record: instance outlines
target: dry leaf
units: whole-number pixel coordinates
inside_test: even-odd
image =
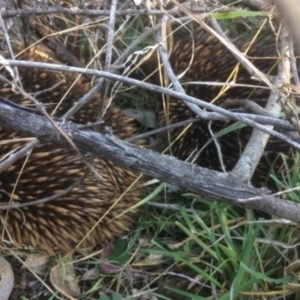
[[[12,291],[14,284],[14,274],[12,270],[11,266],[3,256],[0,256],[0,300],[7,300],[9,297]]]
[[[73,296],[78,296],[80,293],[80,289],[78,283],[78,278],[76,277],[73,265],[71,262],[65,262],[63,266],[59,264],[53,267],[50,272],[50,280],[55,289],[63,295],[69,299],[74,300]]]
[[[43,275],[46,273],[50,256],[48,254],[42,253],[39,253],[35,254],[30,254],[25,261],[23,267],[22,265],[22,269],[26,268],[27,267],[39,275]]]
[[[94,279],[98,278],[100,273],[98,268],[92,268],[94,269],[90,269],[85,272],[81,278],[81,280],[96,280]]]
[[[124,113],[124,114],[137,120],[149,128],[157,128],[157,119],[154,112],[152,111],[143,111],[135,109],[125,109],[121,111]]]

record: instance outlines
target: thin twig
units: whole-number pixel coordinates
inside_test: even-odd
[[[28,143],[16,152],[11,155],[2,162],[0,164],[0,173],[8,168],[12,165],[19,159],[23,157],[39,143],[40,142],[36,139],[34,139],[34,140],[29,143]]]
[[[130,138],[126,139],[127,142],[131,142],[137,140],[143,139],[154,135],[159,134],[172,129],[181,127],[189,124],[192,123],[202,122],[202,120],[198,118],[192,118],[194,119],[190,119],[172,124],[156,129],[142,134],[136,135]]]
[[[104,70],[108,72],[109,71],[111,70],[112,53],[115,30],[114,31],[115,26],[116,12],[118,0],[112,0],[110,8],[111,13],[110,14],[108,22],[108,28],[106,44],[106,54]],[[102,119],[103,113],[105,99],[107,98],[107,93],[109,88],[110,82],[109,80],[105,80],[101,88],[100,92],[101,96],[101,100],[99,104],[98,115],[98,120]]]
[[[60,127],[58,127],[56,123],[50,115],[49,115],[44,106],[31,95],[18,86],[14,87],[23,95],[25,99],[29,99],[30,100],[35,104],[38,111],[44,116],[48,119],[48,120],[53,126],[65,139],[71,146],[79,156],[86,165],[94,174],[100,181],[101,177],[95,168],[88,162],[84,156],[78,149],[76,146],[69,137],[69,136],[62,131]],[[11,82],[1,75],[0,76],[0,80],[1,80],[9,84],[11,84]]]
[[[7,202],[0,202],[0,212],[1,210],[14,209],[19,209],[25,207],[32,206],[45,203],[51,201],[53,201],[60,198],[61,197],[66,195],[70,192],[81,183],[88,174],[89,170],[87,169],[85,173],[73,184],[67,188],[66,188],[62,191],[52,196],[51,196],[36,200],[22,203],[14,202],[7,204]]]
[[[221,168],[224,173],[228,172],[227,171],[225,168],[223,157],[220,144],[218,140],[213,132],[211,127],[212,123],[211,121],[207,124],[209,132],[211,136],[211,138],[214,144],[217,151],[219,161]]]
[[[250,126],[260,130],[286,142],[299,151],[300,149],[300,144],[294,140],[282,134],[255,122],[255,121],[246,117],[241,114],[231,112],[220,107],[214,105],[202,100],[174,91],[170,89],[158,86],[130,78],[102,71],[79,68],[46,63],[37,63],[35,62],[7,60],[1,64],[15,65],[18,66],[27,67],[42,68],[50,70],[56,70],[75,73],[81,73],[96,76],[108,78],[117,81],[121,81],[125,83],[130,84],[158,93],[163,93],[168,95],[177,99],[184,100],[220,114],[220,118],[223,115],[230,119],[244,123]],[[208,118],[208,113],[203,111],[199,117],[206,119]]]
[[[3,21],[1,11],[0,13],[0,26],[3,33],[4,39],[6,43],[9,55],[10,55],[11,59],[15,59],[13,51],[11,45],[9,37]],[[14,74],[13,78],[14,82],[16,85],[20,84],[20,79],[18,69],[15,65],[13,68]]]
[[[237,163],[232,171],[233,175],[245,181],[250,181],[253,175],[266,146],[269,138],[269,136],[261,131],[254,130],[244,150]],[[283,83],[288,83],[290,78],[290,65],[283,69],[283,64],[279,63],[278,66],[278,73],[276,78],[273,83],[275,87],[281,87]],[[271,114],[275,116],[278,116],[281,110],[281,108],[278,102],[278,95],[271,91],[270,96],[268,102],[266,106],[266,110]],[[285,42],[281,42],[281,53],[284,53],[283,50],[286,49],[288,40],[287,39],[287,32],[283,29],[281,40]]]
[[[185,90],[182,87],[178,79],[174,73],[171,64],[170,64],[166,50],[164,46],[161,42],[160,32],[158,31],[157,30],[156,37],[156,41],[158,44],[158,48],[162,62],[164,66],[164,68],[171,82],[174,87],[175,91],[185,94]],[[197,115],[201,115],[202,113],[201,109],[196,105],[192,103],[187,102],[183,100],[186,105]],[[162,19],[166,21],[166,16]]]
[[[73,8],[72,9],[61,7],[56,6],[45,9],[29,9],[25,10],[19,9],[3,11],[1,12],[3,17],[7,18],[9,17],[24,16],[28,17],[32,15],[38,16],[39,15],[46,15],[50,14],[61,13],[71,15],[79,15],[99,17],[102,16],[110,16],[110,10],[83,9]],[[175,16],[182,15],[182,11],[176,7],[172,9],[168,10],[150,10],[146,9],[128,10],[120,10],[116,11],[116,16],[149,15],[161,16],[167,14]],[[189,8],[190,11],[196,14],[201,14],[206,15],[207,12],[214,11],[215,13],[217,7],[198,7],[196,8]],[[233,8],[222,7],[217,10],[221,12],[235,11],[237,9]]]

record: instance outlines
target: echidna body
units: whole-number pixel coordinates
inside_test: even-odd
[[[265,104],[269,96],[269,89],[261,88],[259,82],[251,79],[251,75],[242,67],[223,44],[217,38],[202,29],[196,33],[180,38],[175,38],[174,46],[170,58],[170,62],[176,75],[185,74],[179,78],[186,92],[186,93],[202,100],[218,104],[222,104],[227,99],[248,99],[256,102],[261,105]],[[169,133],[172,141],[177,140],[170,146],[170,152],[175,156],[184,160],[188,159],[204,167],[222,171],[218,151],[213,141],[208,121],[200,121],[200,122],[188,125],[184,128],[171,129]],[[218,138],[226,171],[231,171],[248,141],[253,128],[243,126]],[[271,165],[276,161],[275,172],[279,172],[283,164],[282,159],[278,157],[278,153],[289,154],[291,149],[283,142],[271,137],[266,149],[253,177],[252,184],[257,185],[264,185]],[[267,74],[277,71],[278,56],[275,52],[275,46],[270,44],[270,37],[267,41],[263,41],[250,47],[247,55],[257,68]],[[161,116],[162,124],[172,124],[195,117],[194,113],[181,101],[171,98],[166,105],[166,112]],[[226,88],[222,93],[223,86],[214,86],[213,82],[223,83],[228,81],[240,84],[255,85],[257,88],[237,87]],[[218,133],[234,122],[227,123],[214,121],[210,125],[214,136]],[[242,39],[237,39],[233,42],[242,52],[249,45]],[[202,82],[208,82],[213,85],[207,85]],[[231,73],[235,76],[230,78]]]
[[[98,158],[88,159],[101,178],[97,178],[72,148],[63,148],[52,143],[40,143],[27,156],[20,159],[0,174],[2,202],[10,203],[13,208],[6,211],[1,210],[1,227],[2,237],[9,240],[15,245],[23,245],[46,250],[51,253],[57,251],[71,251],[81,242],[81,247],[92,246],[102,243],[106,244],[115,236],[121,234],[128,229],[132,221],[134,210],[126,214],[123,213],[140,200],[140,191],[135,187],[129,188],[137,178],[138,174],[120,167],[109,161],[105,161]],[[64,95],[65,97],[54,116],[60,116],[88,91],[89,85],[75,74],[59,72],[51,72],[40,69],[19,68],[20,75],[24,90],[33,94],[40,101],[44,103],[49,113]],[[111,104],[103,117],[106,126],[111,126],[113,134],[123,139],[132,136],[136,129],[133,120],[122,114],[119,108]],[[2,161],[9,153],[27,142],[19,139],[30,137],[10,131],[5,128],[0,128],[0,154]],[[96,121],[99,95],[96,95],[89,104],[75,115],[73,120],[79,124]],[[58,63],[37,47],[32,47],[19,56],[19,59]],[[32,105],[29,100],[24,100],[23,96],[12,91],[11,87],[1,82],[0,86],[1,96],[22,105]],[[39,200],[59,194],[81,179],[83,180],[67,194],[50,201],[25,207],[18,208],[18,204]]]

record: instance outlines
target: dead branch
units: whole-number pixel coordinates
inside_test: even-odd
[[[152,151],[134,146],[115,137],[106,133],[100,133],[89,130],[79,130],[76,124],[69,122],[67,123],[60,120],[55,120],[57,124],[72,140],[81,151],[93,153],[103,159],[111,160],[123,167],[132,169],[170,183],[175,184],[212,200],[216,200],[229,203],[233,205],[250,209],[255,209],[261,211],[299,223],[300,223],[300,206],[289,201],[284,201],[280,199],[266,194],[265,189],[256,189],[242,182],[230,174],[218,172],[180,161],[176,158],[156,153]],[[68,143],[45,117],[23,109],[3,99],[0,99],[0,125],[9,128],[9,129],[27,133],[37,137],[42,141],[51,141],[65,147],[69,147]]]

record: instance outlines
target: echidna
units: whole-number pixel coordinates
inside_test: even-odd
[[[206,85],[202,82],[226,82],[238,63],[226,47],[216,38],[215,36],[199,28],[190,34],[174,38],[174,44],[170,58],[171,65],[176,75],[184,74],[180,79],[187,94],[197,97],[202,100],[210,102],[216,98],[215,104],[221,104],[227,99],[249,99],[263,105],[269,97],[269,89],[261,89],[258,82],[252,80],[250,75],[241,65],[235,75],[236,83],[258,85],[251,89],[239,86],[226,89],[224,93],[220,93],[223,86]],[[177,140],[170,146],[170,152],[175,156],[183,160],[188,159],[204,167],[222,171],[217,149],[213,141],[205,146],[212,136],[208,126],[208,122],[205,121],[187,125],[183,128],[170,129],[171,141]],[[231,171],[248,141],[252,130],[248,127],[244,127],[226,134],[218,138],[226,171]],[[278,157],[278,153],[289,154],[291,148],[284,143],[271,137],[265,150],[265,154],[262,158],[253,177],[252,183],[257,186],[265,185],[270,166],[276,161],[274,167],[275,173],[279,173],[283,163],[282,158]],[[249,59],[262,71],[267,73],[276,71],[276,64],[278,60],[278,55],[275,50],[275,45],[270,47],[270,43],[274,43],[270,37],[251,46],[247,54]],[[171,98],[166,106],[166,112],[161,117],[161,124],[168,125],[196,117],[182,101]],[[226,123],[214,120],[211,124],[211,130],[215,135],[233,122]],[[241,38],[236,38],[233,43],[242,51],[249,45]],[[203,83],[197,85],[198,81]],[[203,146],[202,151],[198,153]]]
[[[55,251],[71,251],[81,242],[81,246],[92,246],[103,243],[108,243],[114,235],[119,235],[129,228],[134,212],[123,213],[140,200],[140,192],[136,186],[130,187],[137,178],[138,174],[120,167],[110,161],[106,161],[96,158],[90,160],[91,164],[98,172],[102,179],[97,179],[94,173],[90,171],[86,165],[73,149],[66,149],[51,143],[39,143],[28,156],[20,159],[0,174],[1,191],[1,202],[10,203],[13,208],[6,211],[1,210],[1,237],[7,239],[15,245],[23,245],[46,250],[51,253]],[[48,112],[52,111],[62,98],[65,97],[55,114],[58,118],[66,111],[82,96],[88,91],[89,85],[76,75],[65,72],[52,72],[40,69],[18,68],[24,90],[33,95],[44,104]],[[103,118],[105,125],[111,127],[113,134],[123,139],[133,135],[136,129],[133,120],[123,114],[119,108],[111,104],[108,108]],[[0,127],[0,135],[1,139],[0,152],[1,161],[5,160],[9,154],[21,147],[30,137]],[[88,104],[74,116],[73,120],[78,123],[94,122],[97,116],[98,94]],[[18,59],[57,63],[43,47],[33,46],[18,56]],[[11,86],[1,82],[0,87],[1,96],[22,105],[32,104],[21,95],[13,92]],[[80,178],[84,179],[67,194],[50,201],[26,207],[18,208],[19,204],[42,199],[58,194],[76,183]],[[14,46],[16,56],[24,47],[17,42]],[[7,72],[1,71],[5,76],[9,78]]]

